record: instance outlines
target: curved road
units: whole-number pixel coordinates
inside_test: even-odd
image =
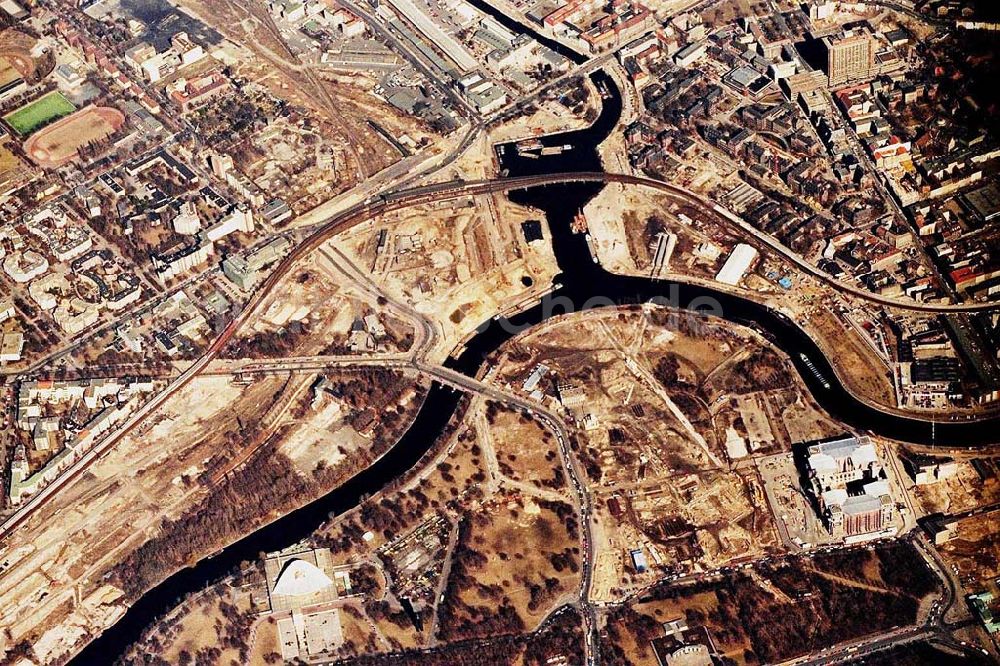
[[[716,203],[681,187],[654,178],[609,172],[572,172],[476,181],[455,181],[411,189],[390,195],[384,200],[387,211],[424,203],[423,198],[427,196],[427,201],[439,201],[471,194],[485,194],[533,187],[577,182],[620,183],[647,187],[669,195],[714,214],[722,221],[793,263],[802,271],[838,290],[878,305],[911,311],[939,314],[988,312],[1000,309],[1000,302],[948,303],[925,303],[905,298],[893,298],[873,293],[856,285],[835,278],[794,252],[774,237],[754,227],[738,216]],[[371,216],[379,215],[378,211],[372,210]]]
[[[208,367],[245,323],[254,317],[284,276],[304,257],[316,250],[334,235],[389,212],[470,195],[493,193],[549,185],[584,182],[629,184],[648,187],[671,195],[691,204],[713,212],[721,219],[792,261],[804,271],[836,288],[881,305],[929,313],[980,312],[1000,309],[1000,303],[932,304],[883,297],[842,282],[826,274],[794,253],[768,234],[761,232],[722,207],[684,189],[656,179],[619,173],[582,172],[549,174],[475,181],[453,181],[424,186],[375,197],[333,216],[312,230],[267,276],[241,311],[223,330],[204,354],[162,392],[141,407],[115,432],[85,454],[56,480],[30,499],[0,526],[0,538],[22,523],[54,494],[86,470],[91,464]]]
[[[689,204],[711,212],[734,228],[795,264],[802,271],[838,290],[879,305],[912,311],[941,314],[965,312],[970,313],[1000,310],[1000,302],[950,303],[924,303],[905,298],[892,298],[873,293],[856,285],[838,279],[825,272],[790,249],[771,235],[754,227],[738,216],[716,203],[681,187],[653,178],[626,174],[597,172],[585,173],[567,173],[517,179],[469,182],[469,185],[479,184],[502,183],[508,186],[490,191],[518,189],[524,186],[511,181],[531,180],[531,186],[575,182],[586,182],[621,183],[647,187],[668,194]]]

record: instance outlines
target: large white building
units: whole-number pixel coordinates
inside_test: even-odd
[[[280,651],[284,660],[308,659],[330,654],[343,644],[344,639],[337,602],[341,592],[349,595],[351,590],[349,574],[347,567],[334,567],[330,552],[326,548],[302,551],[274,553],[265,560],[264,565],[269,611],[273,619]]]
[[[214,242],[236,231],[241,231],[246,233],[250,233],[254,231],[255,227],[252,211],[245,207],[237,206],[230,211],[229,214],[216,224],[206,230],[205,236],[209,242]]]
[[[172,223],[174,230],[178,233],[184,235],[194,235],[201,229],[201,222],[194,202],[188,201],[180,205],[177,215],[173,218]]]
[[[716,276],[716,280],[721,283],[735,286],[744,276],[758,256],[758,251],[750,245],[743,243],[738,243],[727,259],[725,263]]]
[[[850,538],[882,531],[893,527],[893,502],[884,470],[874,445],[869,438],[851,436],[810,446],[807,452],[807,466],[812,489],[818,500],[829,530],[833,534]]]
[[[44,274],[49,268],[48,260],[41,254],[32,250],[14,251],[4,259],[3,267],[5,272],[17,283],[26,283]]]
[[[206,56],[203,47],[192,41],[186,32],[177,32],[171,39],[171,48],[157,54],[154,47],[145,42],[141,42],[126,50],[125,55],[126,62],[149,82],[155,83],[180,68],[198,62]]]
[[[187,32],[178,32],[171,39],[171,43],[172,49],[180,59],[181,65],[184,66],[197,62],[205,57],[205,53],[203,47],[192,41]]]
[[[207,241],[185,244],[178,244],[164,252],[157,253],[152,256],[152,262],[157,275],[162,282],[166,282],[180,274],[207,261],[214,248],[212,241]]]
[[[858,480],[881,471],[881,466],[874,446],[868,438],[845,437],[840,439],[810,446],[808,450],[808,463],[811,474],[822,487],[834,487]]]

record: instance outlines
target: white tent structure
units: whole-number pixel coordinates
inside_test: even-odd
[[[293,559],[288,562],[277,579],[272,593],[276,595],[293,596],[301,596],[313,594],[325,590],[334,585],[333,581],[322,571],[314,565],[300,559]]]

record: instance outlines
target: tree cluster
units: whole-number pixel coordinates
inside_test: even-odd
[[[290,509],[311,493],[306,481],[296,471],[288,458],[267,448],[257,455],[257,459],[225,478],[199,505],[179,518],[163,522],[158,536],[148,541],[125,557],[113,571],[114,581],[130,598],[137,598],[171,571],[197,557],[213,551],[221,544],[250,531],[271,511]]]

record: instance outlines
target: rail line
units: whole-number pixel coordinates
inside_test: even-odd
[[[1000,309],[1000,303],[932,304],[884,297],[843,282],[825,273],[794,253],[773,237],[754,228],[731,212],[720,206],[684,189],[656,179],[619,173],[593,172],[571,172],[471,181],[458,180],[432,184],[375,196],[350,207],[310,230],[308,234],[267,276],[238,315],[226,326],[203,354],[171,384],[140,408],[115,432],[86,453],[62,475],[30,499],[0,526],[0,539],[26,521],[56,493],[83,473],[98,459],[179,391],[200,375],[221,352],[241,327],[255,315],[282,279],[300,260],[314,251],[333,236],[384,214],[428,203],[443,201],[460,197],[579,182],[618,183],[647,187],[668,194],[700,208],[710,210],[721,220],[752,236],[755,240],[792,261],[802,270],[836,289],[885,306],[930,313],[985,312]]]

